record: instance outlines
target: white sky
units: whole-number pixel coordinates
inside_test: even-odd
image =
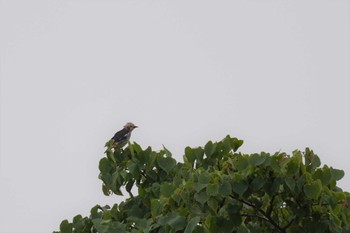
[[[318,154],[324,164],[345,170],[347,174],[339,186],[350,191],[350,132],[349,67],[350,61],[349,0],[305,0],[295,1],[277,0],[203,1],[80,0],[32,0],[2,0],[0,4],[1,51],[0,70],[1,83],[0,200],[0,233],[42,233],[57,230],[61,220],[80,214],[86,215],[95,204],[111,204],[123,199],[115,196],[105,198],[101,191],[101,182],[98,178],[98,162],[103,155],[103,144],[129,120],[141,127],[133,132],[132,139],[145,147],[149,145],[158,150],[163,144],[172,151],[177,159],[182,159],[183,147],[201,145],[210,140],[220,140],[228,134],[246,140],[240,151],[250,153],[263,151],[272,152],[280,150],[289,152],[309,146]]]

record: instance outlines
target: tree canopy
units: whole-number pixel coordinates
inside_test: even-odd
[[[244,142],[228,135],[222,141],[216,142],[209,141],[204,147],[185,148],[183,162],[177,162],[166,147],[159,151],[153,151],[150,146],[144,149],[136,143],[130,144],[124,149],[114,148],[112,141],[107,142],[105,156],[99,162],[100,178],[103,182],[102,190],[105,195],[130,195],[124,201],[111,207],[97,205],[91,209],[90,217],[75,216],[71,222],[63,220],[57,233],[167,233],[208,233],[214,232],[241,233],[350,233],[350,194],[337,186],[337,182],[345,175],[343,171],[321,164],[319,157],[308,147],[304,151],[294,150],[290,156],[284,152],[245,154],[237,151]]]

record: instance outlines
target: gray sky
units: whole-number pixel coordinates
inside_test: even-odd
[[[80,214],[87,215],[94,204],[111,204],[123,199],[116,196],[104,197],[101,191],[101,183],[98,179],[98,162],[103,155],[103,144],[129,120],[140,126],[131,138],[144,147],[150,145],[155,149],[160,149],[163,143],[181,161],[184,147],[202,145],[209,140],[220,140],[228,134],[246,140],[240,151],[250,153],[263,151],[272,152],[280,150],[289,152],[309,146],[319,155],[323,164],[346,170],[347,175],[339,185],[346,190],[350,191],[350,133],[349,66],[350,62],[349,1],[343,0],[327,1],[323,0],[281,1],[274,0],[238,1],[210,1],[64,0],[59,1],[47,0],[22,1],[2,0],[0,4],[1,49],[0,72],[1,81],[0,202],[0,233],[42,233],[57,230],[61,220]]]

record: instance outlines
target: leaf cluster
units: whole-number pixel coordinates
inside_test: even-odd
[[[203,147],[192,148],[186,147],[182,162],[177,162],[166,148],[160,151],[153,151],[150,147],[143,149],[136,143],[130,144],[125,150],[113,147],[112,142],[107,143],[106,157],[102,158],[99,164],[100,178],[103,182],[102,190],[105,195],[123,195],[123,191],[129,194],[129,198],[119,204],[102,207],[98,205],[92,208],[90,217],[75,216],[72,222],[65,220],[60,224],[60,233],[100,233],[125,232],[138,233],[193,232],[197,233],[218,232],[247,233],[275,232],[284,233],[350,233],[350,194],[341,190],[335,183],[345,175],[343,171],[325,165],[321,167],[320,159],[309,147],[303,152],[296,150],[290,155],[280,152],[273,154],[266,153],[246,154],[236,152],[244,141],[228,136],[216,143],[210,141]]]

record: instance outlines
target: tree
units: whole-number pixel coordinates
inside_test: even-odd
[[[140,232],[149,233],[178,232],[191,233],[214,232],[255,233],[346,233],[350,232],[350,193],[342,191],[335,183],[345,175],[343,171],[325,165],[321,167],[320,159],[309,147],[303,152],[296,150],[290,156],[280,151],[272,155],[264,152],[250,155],[236,152],[244,141],[228,136],[221,141],[214,143],[210,141],[203,147],[192,148],[186,147],[182,163],[172,158],[171,152],[165,148],[158,152],[154,151],[149,147],[143,150],[137,143],[130,144],[126,149],[113,148],[111,141],[107,143],[106,156],[99,161],[100,178],[103,182],[102,190],[105,195],[129,193],[129,197],[124,201],[111,207],[98,205],[92,208],[90,217],[74,216],[72,223],[65,220],[60,224],[60,233],[109,233]]]

